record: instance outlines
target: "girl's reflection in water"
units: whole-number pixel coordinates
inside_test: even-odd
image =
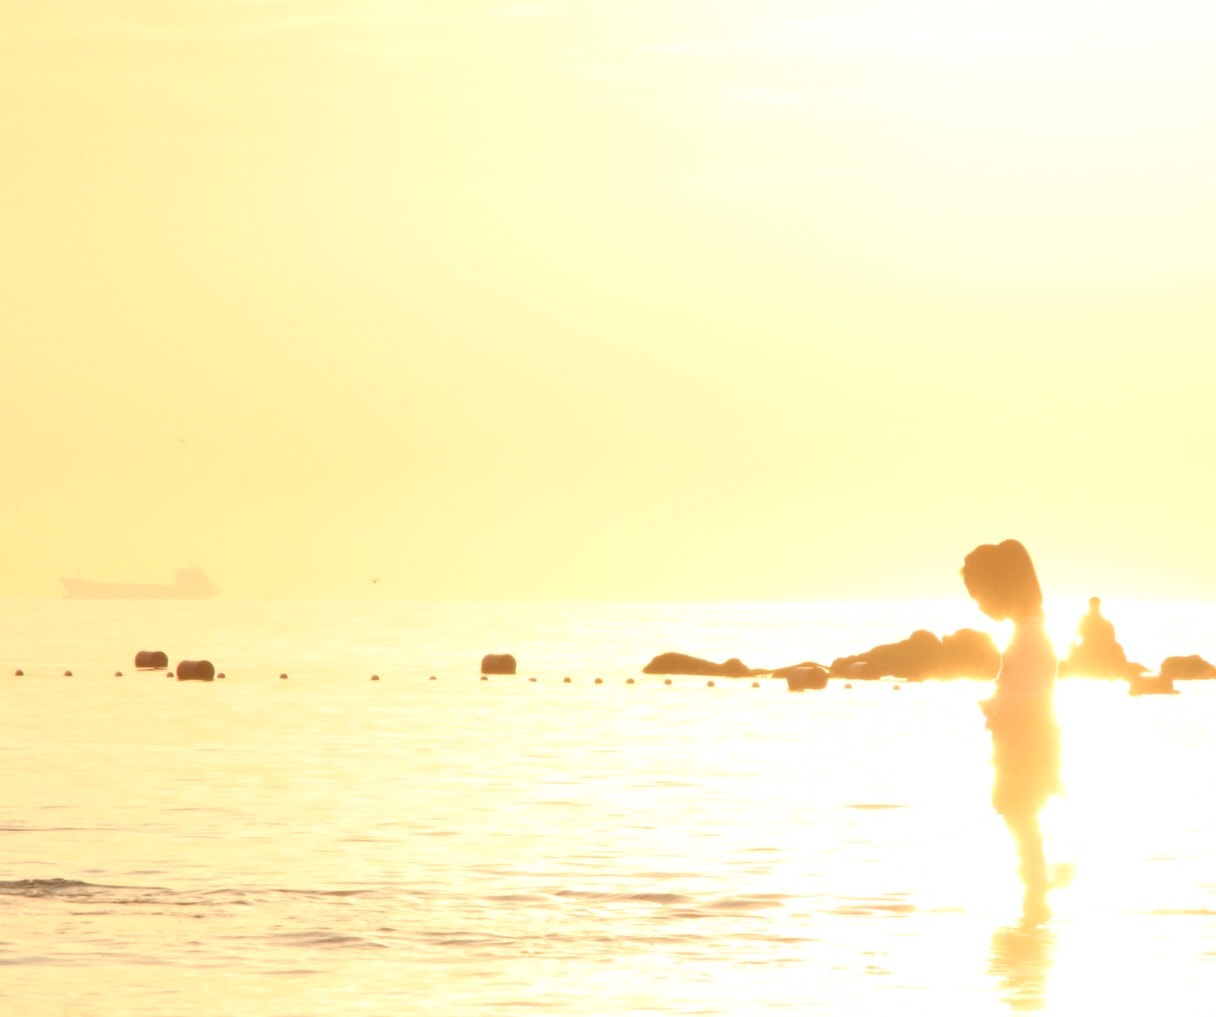
[[[1055,935],[1046,928],[1005,927],[997,930],[992,939],[989,972],[999,979],[1002,999],[1014,1010],[1029,1011],[1043,1009],[1046,1003],[1046,990],[1055,950]]]

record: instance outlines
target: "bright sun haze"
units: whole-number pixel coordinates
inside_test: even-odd
[[[1046,588],[1058,595],[1216,599],[1216,530],[1210,524],[1216,442],[1211,413],[1216,148],[1206,127],[1216,83],[1213,10],[1189,3],[924,3],[505,2],[46,0],[0,13],[0,207],[7,544],[0,556],[0,597],[55,596],[60,575],[155,581],[190,563],[204,566],[227,597],[769,600],[964,596],[956,570],[973,544],[1016,536],[1030,549]]]

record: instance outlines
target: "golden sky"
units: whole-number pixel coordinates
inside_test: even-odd
[[[202,564],[227,596],[557,599],[794,599],[964,595],[956,571],[973,543],[1017,537],[1029,546],[1049,593],[1215,599],[1216,157],[1216,8],[1188,2],[810,2],[806,0],[435,0],[0,0],[0,357],[3,476],[0,596],[58,596],[58,575],[158,582],[186,563]]]

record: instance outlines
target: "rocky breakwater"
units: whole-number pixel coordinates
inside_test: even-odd
[[[873,679],[892,677],[916,681],[932,678],[944,679],[963,678],[993,679],[1000,669],[1000,652],[991,636],[974,629],[961,629],[941,638],[926,630],[918,630],[900,642],[878,645],[863,653],[837,658],[829,669],[831,676],[859,679]]]

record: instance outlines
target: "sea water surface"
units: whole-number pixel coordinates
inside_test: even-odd
[[[989,802],[989,748],[976,702],[990,691],[986,682],[832,682],[825,691],[791,694],[780,681],[643,676],[643,664],[665,649],[768,667],[856,652],[924,626],[940,632],[981,621],[968,604],[532,605],[62,602],[0,604],[0,767],[0,1011],[19,1015],[640,1014],[932,1014],[1208,1012],[1216,990],[1216,771],[1213,761],[1216,683],[1183,682],[1179,696],[1130,697],[1122,683],[1065,679],[1058,690],[1068,792],[1048,816],[1049,852],[1071,884],[1052,892],[1054,916],[1044,929],[1020,929],[1014,854]],[[1134,605],[1106,605],[1132,655],[1154,667],[1167,652],[1216,655],[1216,609],[1211,605]],[[138,649],[213,660],[224,680],[186,683],[131,667]],[[514,652],[520,674],[479,680],[484,652]],[[1059,614],[1064,639],[1084,603]]]

